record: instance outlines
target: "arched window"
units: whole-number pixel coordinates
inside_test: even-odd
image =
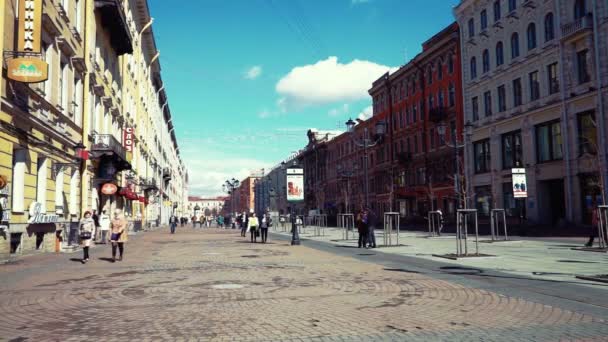
[[[495,22],[499,21],[501,17],[501,7],[500,0],[496,0],[493,5],[494,19]]]
[[[481,11],[480,15],[481,29],[482,31],[486,29],[487,27],[487,13],[485,9]]]
[[[471,38],[475,35],[474,20],[472,17],[468,22],[468,26],[469,38]]]
[[[432,84],[433,81],[432,66],[429,66],[427,69],[427,84]]]
[[[437,62],[436,66],[437,72],[437,78],[438,80],[442,80],[443,76],[443,64],[441,59],[440,58]]]
[[[527,31],[527,40],[528,50],[530,50],[536,48],[537,44],[536,39],[536,31],[535,24],[531,22],[528,26]]]
[[[574,10],[574,17],[575,19],[579,19],[585,16],[586,14],[586,7],[585,0],[577,0],[575,1]]]
[[[554,20],[553,15],[550,11],[545,17],[544,23],[545,35],[545,42],[547,42],[553,40],[555,36],[554,31]]]
[[[453,107],[455,104],[455,88],[453,83],[450,83],[448,93],[448,101],[449,107]]]
[[[454,69],[454,64],[453,55],[450,54],[448,58],[448,73],[451,74],[453,73]]]
[[[511,39],[511,51],[512,59],[519,57],[519,41],[518,32],[517,34],[516,32],[512,34]]]
[[[483,73],[487,73],[490,69],[490,59],[489,52],[486,48],[483,52],[482,57],[482,67]]]
[[[517,7],[517,3],[516,0],[509,0],[509,12],[510,12],[514,11]]]
[[[470,61],[470,69],[471,79],[475,79],[477,77],[476,64],[476,58],[474,57],[472,57]]]
[[[499,66],[503,64],[504,62],[504,58],[503,43],[499,41],[496,46],[496,65]]]

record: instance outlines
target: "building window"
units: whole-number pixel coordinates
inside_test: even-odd
[[[546,15],[544,20],[545,36],[545,42],[547,42],[553,40],[555,36],[554,27],[554,23],[553,12],[552,14],[551,12]]]
[[[482,57],[482,67],[483,73],[485,73],[489,72],[490,68],[490,59],[489,52],[486,48],[483,52]]]
[[[429,110],[432,110],[434,107],[434,96],[435,95],[431,94],[428,99],[428,102]]]
[[[519,131],[508,133],[502,135],[502,157],[503,169],[519,168],[523,166],[523,152],[522,145],[521,132]]]
[[[477,209],[480,216],[489,216],[491,211],[492,205],[492,191],[491,186],[480,186],[474,188],[475,198],[475,208]]]
[[[448,93],[449,91],[448,98],[449,107],[453,107],[455,104],[455,91],[454,84],[452,83],[450,83]]]
[[[535,24],[531,22],[528,26],[527,31],[527,36],[528,50],[532,50],[532,49],[536,48],[537,44],[536,35],[536,31]]]
[[[28,150],[22,149],[14,149],[13,152],[12,188],[12,201],[11,210],[14,212],[24,212],[25,208],[24,199],[25,201],[25,175],[27,168],[27,158]]]
[[[548,83],[549,89],[549,94],[554,94],[560,91],[559,84],[557,68],[557,63],[554,63],[547,66]]]
[[[559,121],[552,121],[554,122],[545,123],[537,126],[536,129],[537,155],[537,159],[539,163],[556,160],[560,160],[563,158],[562,151],[562,141],[561,126]]]
[[[454,66],[453,55],[450,55],[448,58],[448,73],[451,74],[452,74],[454,70]]]
[[[517,1],[515,0],[509,0],[508,4],[509,6],[508,5],[509,9],[509,12],[515,11],[517,7]]]
[[[36,202],[41,203],[41,210],[44,214],[46,211],[46,203],[47,181],[47,158],[40,156],[37,159],[37,181]]]
[[[499,66],[503,64],[504,62],[504,57],[503,44],[502,42],[498,42],[496,46],[496,66]]]
[[[475,172],[476,173],[485,173],[490,171],[490,166],[491,159],[490,152],[490,143],[489,138],[485,140],[479,141],[474,143]]]
[[[420,121],[424,121],[425,117],[425,103],[424,99],[421,99],[420,102],[419,106],[420,110],[419,112],[420,116]]]
[[[482,10],[480,14],[481,28],[482,31],[486,29],[487,27],[487,13],[485,9],[483,10]]]
[[[534,101],[540,98],[540,90],[538,78],[538,71],[534,71],[534,72],[529,73],[529,77],[530,97],[530,101]]]
[[[518,33],[513,33],[511,37],[511,55],[512,59],[519,57],[519,40]]]
[[[472,100],[472,106],[473,120],[475,121],[479,120],[479,110],[478,101],[478,97],[473,97]]]
[[[578,80],[579,84],[581,84],[586,83],[590,81],[590,75],[588,71],[587,57],[588,51],[587,49],[577,52],[577,68]]]
[[[500,0],[495,0],[497,1],[494,1],[493,7],[494,21],[497,22],[501,19],[501,9]]]
[[[453,119],[450,123],[450,135],[452,143],[453,144],[455,145],[457,141],[456,140],[456,123]]]
[[[484,108],[485,116],[488,117],[492,115],[492,106],[491,93],[492,92],[488,91],[484,93]]]
[[[475,27],[474,23],[474,19],[472,17],[468,22],[468,26],[469,38],[470,38],[474,37],[475,33],[475,31],[474,27]]]
[[[472,57],[470,61],[470,69],[471,79],[475,79],[477,77],[476,64],[476,58],[474,57]]]
[[[518,78],[514,80],[513,81],[513,102],[515,107],[520,106],[522,103],[522,89],[521,80],[522,79]]]
[[[427,84],[431,85],[433,81],[432,68],[430,65],[427,70]]]
[[[504,112],[506,109],[506,90],[504,85],[502,85],[497,88],[498,100],[498,112]]]
[[[586,112],[578,115],[578,130],[579,152],[579,156],[586,154],[591,154],[595,155],[597,152],[597,130],[595,122],[594,113],[592,112]]]
[[[445,103],[444,102],[444,93],[442,89],[440,89],[438,95],[438,99],[437,106],[440,107],[444,107]]]
[[[429,132],[430,146],[430,150],[435,149],[436,144],[435,143],[435,133],[433,128],[431,128]]]
[[[412,123],[415,123],[417,120],[417,106],[415,105],[413,106],[412,115]]]
[[[414,153],[418,154],[418,137],[416,136],[413,137],[414,147]]]
[[[574,10],[574,16],[575,20],[581,19],[583,17],[587,14],[586,11],[586,7],[585,0],[577,0],[575,1]]]
[[[437,71],[437,78],[438,80],[442,80],[443,78],[443,68],[442,61],[440,60],[437,61],[437,67],[436,65]]]
[[[517,203],[521,201],[516,201],[513,194],[512,182],[502,183],[503,197],[503,207],[507,216],[511,216],[511,217],[515,216],[519,214],[519,210],[517,204]]]

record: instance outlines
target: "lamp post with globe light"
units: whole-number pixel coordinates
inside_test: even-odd
[[[354,134],[355,128],[355,122],[350,118],[346,123],[348,133],[351,134],[352,141],[359,147],[363,148],[364,154],[364,162],[363,169],[364,167],[365,189],[365,209],[369,208],[369,191],[368,162],[368,149],[375,146],[381,142],[386,133],[386,129],[387,123],[381,120],[375,124],[376,133],[375,131],[376,136],[374,140],[370,135],[369,129],[366,126],[363,130],[363,136],[361,139],[355,138]]]

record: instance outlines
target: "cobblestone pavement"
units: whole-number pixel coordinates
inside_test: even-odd
[[[234,230],[178,229],[178,233],[170,236],[165,229],[133,237],[126,247],[125,261],[113,263],[106,260],[110,253],[108,246],[92,250],[91,261],[84,266],[77,261],[78,255],[39,255],[0,267],[0,341],[152,341],[156,340],[187,341],[430,341],[608,341],[607,318],[495,293],[487,290],[468,287],[414,272],[390,270],[379,265],[302,246],[291,247],[284,241],[273,241],[269,244],[250,244]]]

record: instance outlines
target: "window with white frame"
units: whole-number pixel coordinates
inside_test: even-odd
[[[27,156],[28,150],[19,148],[13,150],[13,159],[12,182],[12,203],[11,208],[13,212],[24,212],[25,208],[25,174],[27,170]]]
[[[37,171],[36,202],[40,203],[41,207],[41,210],[44,214],[46,211],[46,201],[47,179],[47,175],[48,177],[47,170],[48,170],[47,163],[47,158],[43,156],[38,156],[37,161]]]

